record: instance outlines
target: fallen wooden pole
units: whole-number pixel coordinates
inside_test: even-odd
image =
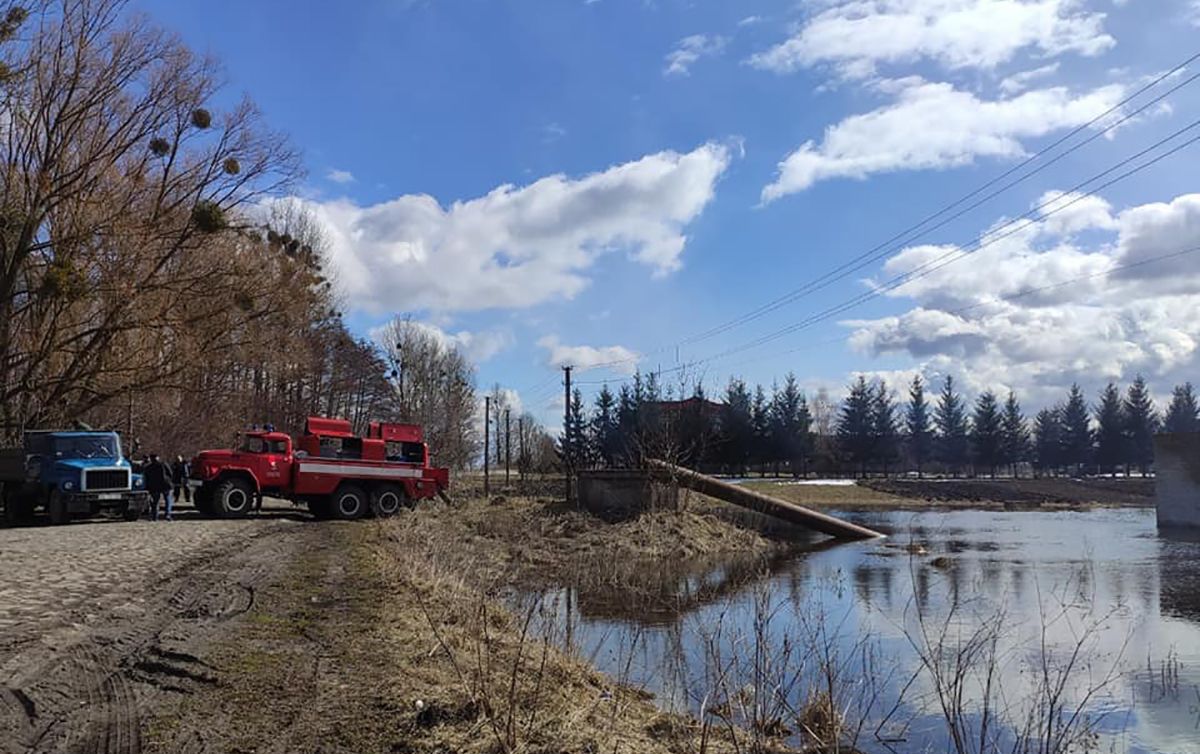
[[[650,459],[646,463],[651,472],[692,490],[759,513],[781,519],[790,523],[844,539],[864,539],[887,536],[881,533],[802,506],[770,497],[660,460]]]

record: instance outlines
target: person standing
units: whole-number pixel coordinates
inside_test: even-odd
[[[150,496],[151,512],[151,520],[158,521],[158,502],[161,497],[165,499],[165,520],[172,520],[173,499],[171,486],[172,476],[171,468],[155,453],[151,453],[142,471],[146,488]]]
[[[190,465],[181,454],[177,456],[171,468],[172,474],[172,479],[174,490],[174,498],[177,502],[182,499],[191,504],[191,498],[189,482],[190,472]]]

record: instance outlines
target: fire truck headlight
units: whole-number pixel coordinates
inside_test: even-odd
[[[64,490],[73,490],[75,487],[75,482],[67,480],[63,484]]]

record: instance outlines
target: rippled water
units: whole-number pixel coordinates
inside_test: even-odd
[[[1009,750],[1040,687],[1061,685],[1064,715],[1080,710],[1095,734],[1086,741],[1098,751],[1200,753],[1200,543],[1159,537],[1151,509],[1105,509],[1068,512],[857,512],[839,514],[891,534],[887,540],[842,544],[818,540],[780,558],[695,570],[646,563],[643,587],[569,589],[540,596],[557,634],[611,675],[654,692],[665,707],[753,704],[753,687],[774,687],[779,700],[759,715],[778,716],[785,727],[798,731],[799,711],[818,687],[836,688],[837,703],[857,729],[856,746],[865,751],[944,751],[949,743],[936,676],[921,661],[937,655],[964,668],[964,729],[979,732],[984,687],[992,687],[990,713],[1006,723],[992,728],[996,748]],[[953,673],[941,664],[943,693]],[[995,643],[976,646],[994,628]],[[975,646],[965,663],[960,653]]]

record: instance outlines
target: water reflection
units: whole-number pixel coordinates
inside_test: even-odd
[[[996,626],[994,646],[982,646],[1008,699],[1035,699],[1044,685],[1031,666],[1054,671],[1073,668],[1062,695],[1081,702],[1096,722],[1090,743],[1104,750],[1200,754],[1200,542],[1159,539],[1151,509],[1109,509],[1092,511],[1024,512],[862,512],[851,516],[860,523],[892,532],[889,541],[811,546],[760,561],[736,563],[704,572],[641,566],[605,588],[584,587],[576,597],[548,594],[552,627],[570,626],[571,642],[607,672],[658,693],[664,705],[696,708],[713,683],[714,658],[732,675],[743,669],[755,678],[770,672],[791,682],[792,708],[802,708],[814,674],[843,673],[855,712],[872,720],[858,746],[867,751],[917,751],[946,749],[946,727],[936,709],[940,681],[922,669],[921,656],[960,647],[989,626]],[[1008,748],[1018,743],[1018,727],[1010,726],[995,735]],[[980,678],[965,684],[968,695],[987,696]],[[630,577],[640,572],[647,578],[631,593]],[[966,709],[977,724],[982,710]]]

